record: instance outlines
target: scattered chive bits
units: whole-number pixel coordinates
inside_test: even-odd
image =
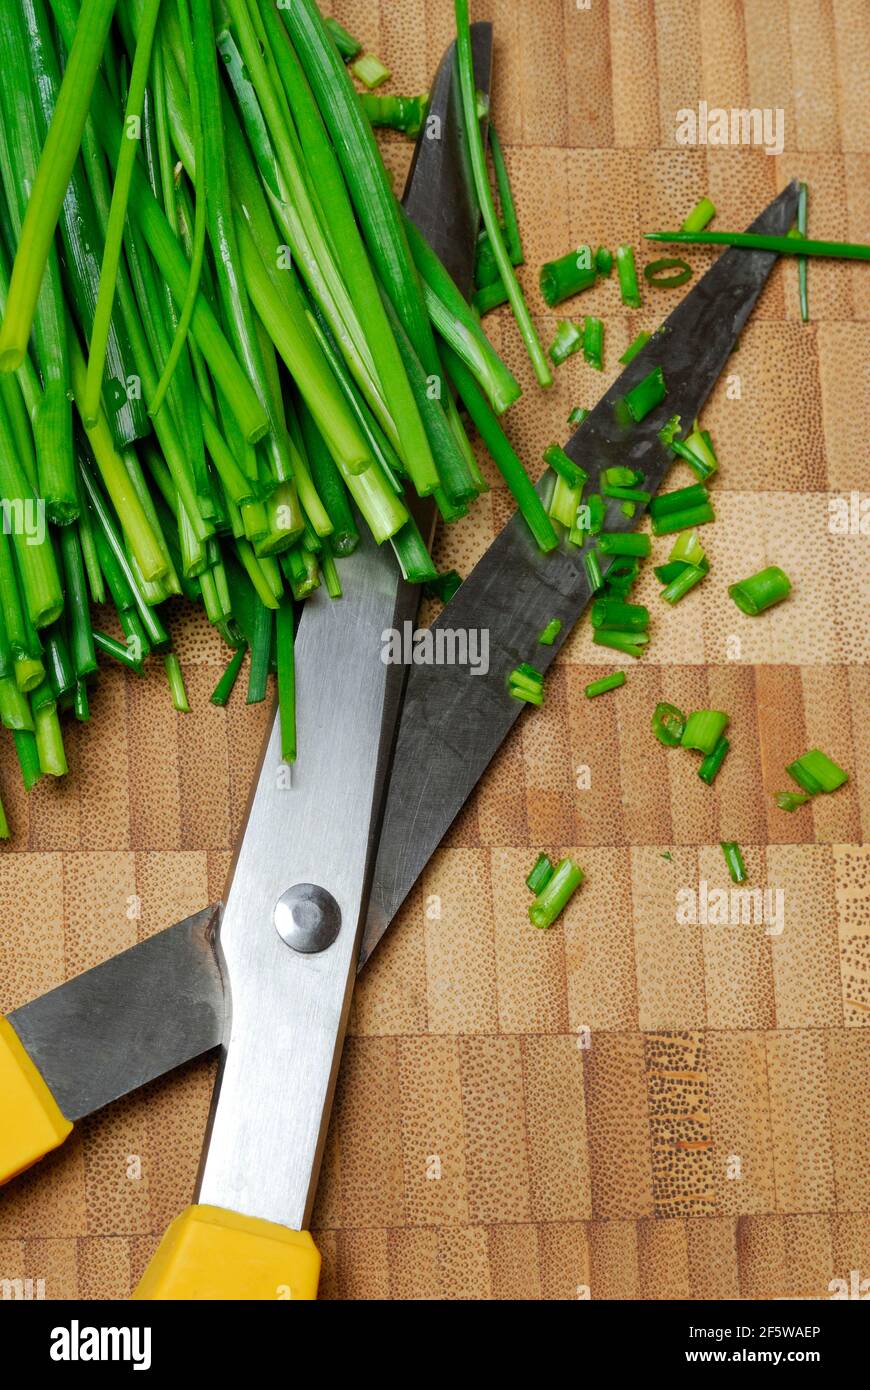
[[[704,758],[698,770],[698,777],[708,785],[712,785],[721,769],[722,765],[730,747],[729,740],[722,735],[718,741],[713,751]]]
[[[557,260],[542,265],[539,275],[539,287],[547,307],[554,307],[574,295],[590,288],[596,283],[598,272],[597,259],[588,245],[583,245]]]
[[[596,251],[595,256],[595,265],[600,274],[608,278],[612,272],[613,262],[613,253],[607,248],[603,246],[599,246]]]
[[[616,254],[616,267],[622,302],[630,308],[641,308],[641,299],[638,281],[634,252],[630,245],[623,244],[617,247]]]
[[[388,81],[391,76],[391,72],[376,55],[367,53],[354,60],[350,69],[353,74],[364,86],[371,91]]]
[[[831,793],[848,782],[849,778],[847,772],[819,749],[813,749],[787,766],[786,771],[810,797],[822,793]]]
[[[582,869],[571,859],[567,857],[559,862],[550,878],[528,909],[530,920],[535,927],[544,930],[550,928],[565,908],[573,895],[583,882],[584,876]]]
[[[554,867],[548,855],[542,852],[526,879],[526,885],[535,896],[541,893],[552,879],[554,872]]]
[[[509,693],[514,699],[540,707],[543,703],[543,674],[528,663],[521,663],[518,667],[511,671],[508,678],[508,685]]]
[[[709,198],[705,196],[695,205],[685,219],[680,230],[684,232],[698,232],[704,230],[716,214],[715,206]]]
[[[583,487],[588,480],[588,476],[584,470],[570,458],[563,448],[557,444],[552,444],[544,450],[543,459],[572,490]]]
[[[737,842],[720,842],[724,857],[732,882],[737,884],[747,881],[748,875],[741,848]]]
[[[791,592],[791,583],[788,577],[779,567],[771,566],[754,575],[729,587],[728,592],[740,611],[751,616],[756,616],[785,600]]]
[[[621,365],[628,366],[634,359],[639,354],[649,341],[651,336],[650,332],[642,329],[628,346],[618,360]]]
[[[589,316],[585,318],[583,338],[583,353],[585,361],[598,371],[603,371],[603,348],[604,328],[603,321],[599,318]]]
[[[623,399],[625,408],[633,421],[638,424],[654,409],[664,401],[667,391],[664,377],[661,367],[657,366],[645,377],[626,393]]]
[[[729,715],[721,711],[711,710],[702,710],[691,713],[686,721],[681,741],[683,747],[699,751],[706,756],[713,754],[729,722]]]
[[[778,808],[789,813],[794,812],[810,802],[812,798],[808,793],[802,792],[784,791],[775,794],[774,801]]]
[[[591,699],[623,686],[626,682],[626,673],[622,670],[588,684],[585,688],[585,698]]]
[[[589,415],[588,409],[581,407],[574,407],[571,411],[568,417],[567,424],[575,428],[580,426]]]
[[[562,365],[567,359],[578,351],[583,344],[584,336],[579,326],[571,321],[561,320],[557,324],[556,334],[548,350],[549,355],[556,366]]]
[[[685,715],[675,706],[666,702],[660,702],[655,708],[652,716],[651,725],[653,733],[660,743],[667,747],[675,747],[681,744],[686,722]]]
[[[658,259],[647,264],[644,268],[644,277],[649,285],[655,288],[677,288],[687,283],[692,275],[692,270],[688,263],[679,258],[666,258]]]
[[[558,637],[562,629],[562,623],[560,619],[554,618],[547,625],[538,637],[538,644],[546,646],[552,646]]]
[[[357,40],[335,19],[330,17],[325,19],[324,23],[345,62],[349,62],[358,56],[362,51],[362,44]]]

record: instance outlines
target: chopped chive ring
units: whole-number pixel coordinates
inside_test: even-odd
[[[686,726],[686,717],[676,706],[662,701],[655,707],[651,722],[652,731],[659,742],[668,747],[680,746]]]
[[[539,645],[552,646],[562,630],[562,624],[561,620],[553,618],[547,625],[539,636],[538,641]]]
[[[792,813],[810,801],[811,797],[808,793],[802,792],[783,791],[775,795],[774,799],[777,806],[781,809],[787,812]]]
[[[583,347],[583,352],[586,362],[597,370],[603,371],[603,344],[604,326],[601,318],[587,317],[584,324]]]
[[[597,552],[594,548],[584,552],[583,561],[585,571],[591,594],[595,594],[604,588],[604,581]]]
[[[626,675],[624,671],[619,671],[589,684],[585,687],[585,697],[591,699],[625,685],[626,681]]]
[[[542,852],[526,879],[526,885],[535,896],[539,895],[551,880],[554,873],[554,867],[548,856]]]
[[[650,332],[642,330],[632,341],[618,360],[621,365],[628,366],[641,351],[645,347],[651,336]]]
[[[656,288],[676,288],[686,284],[693,274],[691,266],[683,260],[678,258],[660,258],[644,266],[644,277],[650,285]],[[677,272],[672,274],[666,273],[672,271]]]
[[[616,251],[616,264],[622,302],[626,305],[633,308],[641,308],[641,300],[634,254],[631,245],[619,245]]]
[[[558,322],[555,338],[548,349],[548,353],[555,365],[559,366],[571,356],[579,350],[583,342],[583,335],[578,325],[564,320]]]
[[[705,560],[700,566],[682,565],[680,573],[669,581],[661,594],[661,599],[673,606],[689,593],[692,589],[704,579],[709,570],[709,565]]]
[[[569,426],[577,427],[583,423],[590,413],[588,409],[581,407],[574,407],[570,413],[567,422]]]
[[[599,246],[596,251],[595,256],[595,265],[601,275],[608,276],[611,274],[613,266],[613,253],[607,248],[603,246]]]
[[[595,645],[607,647],[638,659],[643,653],[643,649],[649,642],[649,636],[644,633],[595,629],[592,640]]]
[[[756,616],[787,598],[791,591],[791,583],[787,575],[778,567],[771,566],[746,579],[729,587],[729,595],[744,615]]]
[[[689,529],[715,521],[715,515],[711,504],[707,502],[684,510],[653,519],[652,524],[653,535],[657,537]]]
[[[720,842],[725,860],[732,882],[737,883],[745,882],[748,876],[747,870],[739,844],[735,842]]]
[[[718,742],[713,752],[704,758],[698,770],[699,777],[708,785],[712,785],[721,767],[730,746],[729,740],[723,736]]]
[[[569,858],[565,858],[557,865],[552,877],[528,909],[531,923],[539,929],[547,929],[552,926],[584,879],[583,870]]]
[[[682,746],[699,751],[708,756],[714,752],[729,722],[729,714],[720,711],[710,710],[695,711],[688,717],[681,740]]]
[[[612,533],[600,533],[598,543],[602,555],[615,555],[645,557],[649,555],[651,550],[650,538],[646,533],[616,532]]]
[[[639,423],[654,409],[664,401],[667,391],[662,368],[658,366],[624,395],[624,405],[634,423]]]
[[[591,611],[591,621],[595,630],[633,632],[645,632],[649,625],[650,614],[646,606],[627,603],[619,598],[604,597],[595,601]]]
[[[375,54],[364,54],[352,63],[350,69],[354,76],[370,90],[373,90],[387,81],[391,76],[391,72],[380,60]]]
[[[705,196],[692,209],[684,221],[681,228],[682,232],[698,232],[703,230],[716,215],[715,206],[709,198]]]
[[[655,519],[659,517],[679,513],[687,509],[705,503],[709,498],[709,493],[706,487],[699,483],[657,496],[652,500],[649,509],[651,517]]]
[[[562,447],[556,444],[552,444],[545,449],[543,455],[545,461],[565,482],[572,489],[582,488],[588,480],[588,474],[569,457]]]
[[[786,771],[810,796],[822,793],[831,793],[849,781],[847,772],[819,749],[812,749],[787,767]]]
[[[554,307],[566,299],[593,286],[598,274],[596,259],[588,245],[583,245],[558,260],[542,264],[539,276],[539,285],[542,296],[549,307]]]

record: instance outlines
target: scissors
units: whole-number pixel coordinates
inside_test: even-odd
[[[269,734],[222,907],[208,908],[13,1011],[0,1025],[0,1182],[7,1181],[63,1142],[77,1120],[211,1049],[220,1048],[221,1058],[194,1202],[172,1222],[132,1297],[143,1300],[314,1300],[321,1263],[309,1225],[354,980],[522,710],[508,692],[507,674],[531,653],[545,672],[592,597],[580,550],[564,542],[546,556],[538,550],[521,516],[513,517],[433,625],[438,629],[489,631],[489,671],[484,676],[463,665],[394,666],[382,660],[382,634],[414,619],[420,594],[399,577],[392,555],[365,540],[344,563],[345,597],[334,602],[319,590],[305,603],[297,637],[300,758],[289,781],[281,757],[277,718]],[[638,467],[655,494],[672,462],[657,433],[673,413],[691,421],[699,412],[733,349],[777,257],[769,252],[726,250],[676,308],[569,440],[565,450],[595,481],[601,469],[618,464]],[[439,68],[405,193],[404,206],[465,293],[471,291],[479,215],[462,135],[453,45]],[[667,400],[628,433],[615,408],[619,399],[658,365],[668,385]],[[795,218],[798,185],[792,183],[761,214],[750,230],[784,234]],[[472,26],[477,87],[490,92],[492,25]],[[628,519],[614,501],[607,506],[606,530],[630,530],[644,512]],[[556,617],[563,627],[552,647],[537,646],[537,636]],[[427,503],[418,518],[431,538],[435,511]]]

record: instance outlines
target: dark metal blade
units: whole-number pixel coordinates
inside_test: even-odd
[[[433,84],[427,120],[418,138],[403,201],[406,210],[466,296],[471,293],[480,214],[463,134],[458,77],[454,42],[446,51]],[[479,22],[472,25],[472,43],[477,91],[490,93],[492,64],[492,23]],[[486,120],[480,123],[486,136]]]
[[[224,1027],[224,992],[212,941],[217,909],[208,908],[84,973],[7,1016],[65,1116],[73,1122],[221,1043]]]
[[[408,682],[360,960],[363,965],[519,715],[523,706],[507,693],[507,675],[520,662],[531,658],[540,669],[548,667],[589,601],[590,591],[578,549],[567,545],[547,555],[539,552],[522,517],[512,518],[434,625],[434,631],[486,630],[489,636],[489,674],[475,674],[467,664],[412,666]],[[601,469],[621,463],[644,470],[644,489],[656,493],[673,461],[658,440],[658,429],[675,413],[688,424],[698,413],[719,376],[777,258],[774,254],[733,248],[722,255],[610,389],[567,444],[567,452],[588,472],[592,492]],[[630,430],[617,425],[613,404],[657,365],[661,365],[668,389],[666,402]],[[749,230],[783,234],[795,220],[798,184],[793,183],[757,219]],[[604,528],[611,531],[633,529],[643,510],[631,522],[613,501]],[[553,617],[562,620],[561,636],[552,647],[539,646],[536,637]]]

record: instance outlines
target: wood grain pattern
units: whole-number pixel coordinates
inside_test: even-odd
[[[868,1179],[870,1028],[870,537],[829,530],[830,504],[866,486],[865,422],[870,404],[870,278],[865,267],[832,263],[810,266],[811,325],[800,325],[794,265],[778,267],[705,414],[721,455],[709,580],[676,611],[662,612],[651,573],[639,590],[654,612],[654,643],[621,690],[589,703],[584,684],[615,664],[581,626],[563,649],[544,709],[524,716],[399,915],[356,993],[315,1218],[327,1299],[825,1298],[831,1279],[870,1271],[870,1183]],[[790,176],[810,181],[810,231],[821,236],[870,238],[870,16],[862,0],[498,0],[480,0],[474,15],[496,21],[495,115],[517,191],[527,259],[521,274],[544,337],[555,328],[535,289],[538,264],[578,241],[636,243],[652,223],[676,223],[704,191],[720,206],[719,226],[743,226]],[[267,714],[235,697],[225,712],[208,706],[221,648],[200,618],[176,605],[172,620],[195,715],[175,715],[157,671],[139,680],[108,670],[93,698],[93,725],[70,734],[71,779],[24,798],[4,742],[0,790],[16,835],[0,856],[0,1007],[5,1011],[217,897],[242,820]],[[63,1151],[5,1191],[0,1206],[0,1277],[43,1279],[46,1297],[126,1298],[171,1217],[190,1199],[215,1066],[208,1058],[91,1118]],[[537,390],[510,318],[500,311],[487,324],[527,391],[506,425],[532,471],[574,404],[591,405],[618,371],[617,356],[641,327],[653,328],[673,304],[663,291],[628,313],[607,280],[567,311],[601,314],[607,329],[603,376],[572,358],[548,395]],[[335,0],[332,11],[393,67],[395,91],[423,88],[453,31],[450,0]],[[783,928],[676,921],[676,893],[684,887],[728,888],[718,840],[742,842],[754,885],[783,891]],[[733,748],[713,791],[701,786],[691,759],[657,747],[647,730],[657,700],[730,710]],[[698,103],[783,108],[785,150],[686,148],[675,144],[676,110]],[[538,850],[576,852],[588,881],[550,934],[529,928],[523,879]],[[818,743],[852,772],[850,786],[789,816],[774,806],[785,763]],[[438,562],[467,571],[510,514],[510,502],[488,459],[481,464],[493,488],[469,518],[437,538]],[[774,561],[793,575],[795,596],[769,620],[745,620],[727,599],[727,583]],[[410,147],[387,136],[384,154],[398,180],[409,165]],[[701,271],[712,254],[700,248],[687,257]]]

